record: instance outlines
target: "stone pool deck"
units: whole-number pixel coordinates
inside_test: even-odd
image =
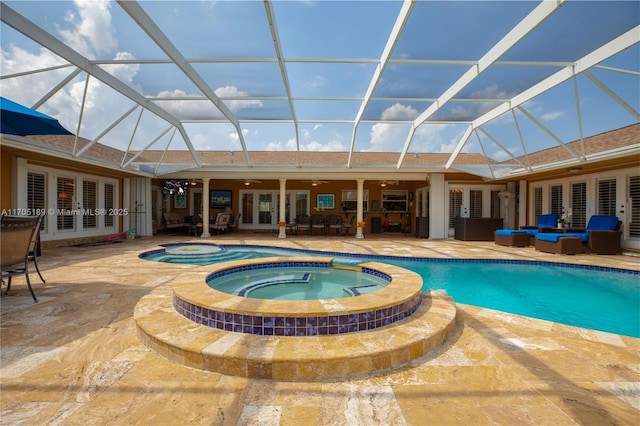
[[[47,283],[43,285],[33,273],[33,287],[41,303],[33,303],[23,279],[15,279],[10,294],[1,296],[0,424],[177,425],[193,424],[264,425],[363,425],[602,424],[640,424],[640,339],[589,330],[458,304],[455,325],[445,343],[397,370],[355,379],[295,382],[246,378],[209,372],[172,363],[139,342],[133,312],[141,297],[168,289],[176,276],[195,267],[141,261],[137,255],[161,244],[204,240],[194,237],[162,235],[100,246],[47,249],[38,261]],[[488,242],[433,241],[404,236],[367,236],[363,241],[350,237],[292,236],[279,241],[273,234],[232,234],[205,239],[211,243],[254,244],[308,249],[402,256],[545,260],[640,270],[640,258],[631,256],[557,255],[537,252],[532,248],[501,247]]]

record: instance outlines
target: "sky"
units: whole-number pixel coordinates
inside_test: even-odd
[[[240,123],[241,133],[249,150],[349,151],[353,140],[355,151],[402,151],[414,120],[424,111],[515,26],[539,5],[533,1],[419,1],[414,7],[354,132],[354,125],[403,3],[396,1],[276,1],[272,5],[293,106],[292,110],[262,1],[144,1],[139,4]],[[193,147],[204,150],[242,150],[238,132],[210,102],[198,100],[204,93],[184,74],[116,2],[79,0],[75,1],[5,1],[6,5],[29,19],[139,93],[146,96],[182,121]],[[528,87],[558,71],[613,38],[640,24],[640,4],[636,1],[569,1],[463,89],[415,130],[408,152],[453,152],[471,121]],[[635,123],[640,106],[640,47],[637,43],[593,69],[543,93],[522,105],[522,110],[502,115],[481,128],[465,145],[465,152],[481,152],[499,161],[542,149],[579,139],[581,122],[584,137]],[[59,119],[65,127],[76,134],[81,116],[80,136],[93,139],[104,133],[99,142],[122,149],[187,149],[184,139],[167,122],[149,112],[125,114],[135,105],[131,100],[97,80],[80,73],[62,86],[39,110]],[[2,22],[1,33],[1,68],[2,78],[2,96],[28,106],[34,105],[73,72],[76,67],[50,68],[67,62]],[[292,123],[294,115],[298,123],[298,133]],[[624,108],[621,102],[635,111],[635,115]],[[34,70],[48,71],[21,75]]]

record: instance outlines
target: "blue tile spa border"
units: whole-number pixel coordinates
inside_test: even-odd
[[[174,292],[173,301],[174,309],[181,315],[198,324],[222,330],[256,335],[291,336],[316,336],[341,334],[371,330],[397,322],[406,318],[415,312],[421,304],[423,299],[422,294],[418,291],[415,295],[395,305],[375,309],[370,311],[353,313],[349,312],[331,313],[307,316],[266,316],[255,314],[245,314],[206,307],[184,300]],[[206,279],[207,283],[213,279],[237,272],[271,268],[302,267],[327,268],[331,266],[331,262],[313,261],[292,261],[288,262],[270,262],[236,266],[209,274]],[[392,282],[392,276],[376,269],[364,267],[360,273],[371,274]]]
[[[257,335],[290,336],[314,336],[342,334],[370,330],[389,325],[408,317],[418,309],[422,301],[422,295],[418,294],[410,300],[394,306],[367,312],[336,315],[297,317],[246,315],[205,308],[180,299],[176,294],[173,298],[173,306],[179,314],[198,324],[222,330]]]

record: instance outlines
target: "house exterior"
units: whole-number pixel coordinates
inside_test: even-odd
[[[199,153],[208,165],[204,170],[189,170],[150,177],[105,166],[105,160],[116,162],[132,158],[151,164],[163,155],[165,163],[182,163],[185,152],[125,152],[70,136],[24,136],[3,135],[0,147],[2,177],[0,206],[4,214],[45,214],[41,236],[43,244],[51,246],[98,240],[133,229],[141,237],[166,229],[166,214],[199,218],[207,223],[226,208],[241,214],[238,232],[270,232],[287,239],[286,228],[280,222],[291,223],[298,214],[338,214],[348,221],[354,216],[363,224],[357,239],[371,233],[398,232],[422,238],[438,239],[453,238],[456,217],[503,219],[504,228],[535,224],[537,216],[545,213],[572,214],[568,220],[574,227],[584,227],[593,214],[616,215],[622,222],[623,248],[640,250],[640,125],[636,124],[567,144],[569,149],[559,146],[500,163],[491,163],[495,169],[510,164],[513,175],[490,179],[461,171],[465,165],[480,162],[476,154],[459,154],[456,160],[462,167],[439,171],[434,165],[442,162],[441,154],[416,153],[404,158],[411,164],[400,171],[376,166],[390,161],[397,153],[354,153],[354,161],[362,166],[355,170],[344,167],[348,153],[299,152],[300,171],[295,165],[296,152],[251,152],[255,170],[235,169],[238,155],[232,152],[208,151]],[[184,194],[168,193],[165,189],[167,180],[189,182]],[[85,156],[73,158],[71,145],[77,150],[88,146]],[[582,158],[576,162],[571,151],[578,151]],[[316,161],[323,166],[314,169]]]

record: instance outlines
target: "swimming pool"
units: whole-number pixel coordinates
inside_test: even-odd
[[[434,289],[443,289],[458,302],[595,330],[604,331],[636,337],[640,337],[640,273],[635,271],[579,265],[559,264],[548,262],[505,260],[474,260],[417,258],[347,254],[293,249],[285,249],[263,246],[219,245],[223,250],[217,253],[178,259],[159,250],[144,253],[140,256],[148,260],[202,265],[233,260],[277,256],[310,255],[333,256],[335,264],[354,265],[367,261],[380,261],[415,271],[421,275],[424,283],[423,291]]]

